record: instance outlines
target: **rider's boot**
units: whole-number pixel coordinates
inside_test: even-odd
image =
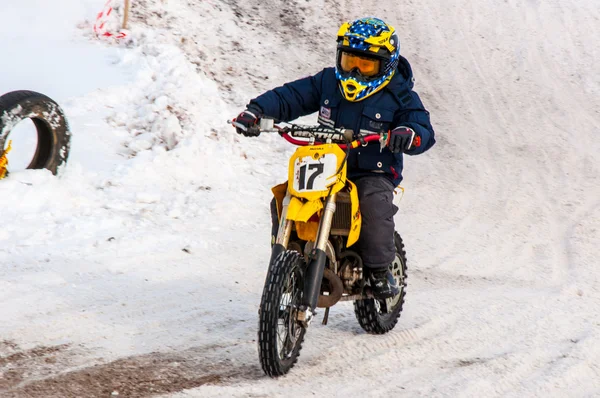
[[[389,267],[382,268],[372,269],[369,277],[370,283],[374,297],[380,299],[386,299],[394,296],[399,293],[399,287],[397,282],[389,268]]]

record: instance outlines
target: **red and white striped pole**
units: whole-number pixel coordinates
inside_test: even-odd
[[[109,30],[107,23],[110,20],[114,10],[112,4],[114,0],[107,0],[102,11],[99,12],[96,18],[93,28],[94,32],[98,37],[102,37],[118,39],[122,39],[128,36],[127,28],[126,30],[129,11],[130,2],[129,0],[125,0],[125,6],[124,17],[122,27],[118,32],[112,31]]]

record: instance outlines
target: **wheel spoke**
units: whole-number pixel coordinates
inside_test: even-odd
[[[262,369],[267,375],[275,377],[285,374],[294,366],[295,360],[299,353],[305,330],[297,320],[297,312],[302,299],[302,268],[305,264],[304,259],[298,252],[289,250],[280,255],[270,267],[264,289],[259,312],[260,321],[258,339],[259,353]]]
[[[294,313],[295,313],[294,306],[298,301],[300,294],[296,284],[296,270],[291,271],[283,286],[283,291],[279,305],[279,312],[277,332],[277,337],[279,344],[279,357],[284,360],[291,355],[299,335]]]
[[[394,306],[398,303],[402,296],[403,291],[404,287],[404,279],[402,261],[397,255],[391,267],[391,271],[399,287],[400,291],[398,294],[385,300],[386,312],[390,312]]]
[[[358,300],[354,302],[354,309],[356,317],[360,325],[366,332],[376,334],[383,334],[392,330],[397,323],[403,306],[406,289],[406,255],[401,237],[396,232],[394,236],[395,241],[396,251],[395,259],[390,267],[391,272],[398,284],[400,291],[396,296],[383,300],[378,300],[373,298],[362,300]]]

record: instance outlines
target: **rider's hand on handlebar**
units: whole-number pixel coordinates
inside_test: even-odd
[[[243,135],[247,137],[257,137],[260,133],[259,122],[261,115],[261,109],[251,104],[248,108],[239,114],[233,121],[236,128],[236,132]]]
[[[390,132],[390,136],[388,146],[390,150],[394,153],[406,152],[415,147],[419,147],[421,143],[421,139],[419,135],[415,133],[415,131],[410,128],[402,126],[399,126]]]

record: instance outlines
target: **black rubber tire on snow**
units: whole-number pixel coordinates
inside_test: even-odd
[[[0,97],[0,148],[4,148],[10,131],[20,122],[28,118],[32,120],[37,130],[37,146],[35,154],[27,168],[32,169],[40,169],[45,168],[56,174],[59,167],[66,162],[69,154],[71,133],[64,113],[58,104],[50,98],[37,92],[21,90],[7,93]]]
[[[386,307],[385,300],[377,302],[373,299],[358,300],[354,302],[355,315],[361,327],[367,332],[373,334],[383,334],[392,330],[397,323],[403,306],[406,292],[406,281],[407,275],[406,254],[402,240],[399,234],[396,232],[394,236],[396,249],[396,256],[399,260],[403,277],[403,280],[399,282],[401,290],[398,296],[393,297],[398,300],[392,307],[391,311],[381,312],[380,309]]]
[[[286,374],[295,364],[300,352],[306,329],[295,321],[295,312],[301,301],[303,287],[302,282],[302,270],[304,266],[304,257],[295,251],[287,250],[279,255],[272,264],[267,274],[259,311],[258,347],[260,360],[263,371],[270,377],[276,377]],[[287,322],[293,325],[297,334],[293,340],[286,338],[283,345],[291,343],[283,359],[280,355],[281,348],[279,343],[278,332],[279,320],[287,315]],[[295,289],[293,289],[290,304],[285,306],[286,310],[282,311],[282,300],[288,280],[295,280]],[[285,329],[289,334],[289,327]]]

